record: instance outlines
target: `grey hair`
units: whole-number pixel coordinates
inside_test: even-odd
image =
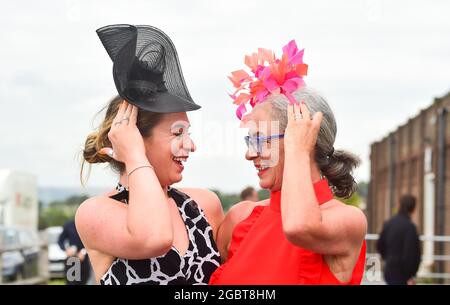
[[[303,100],[312,115],[317,112],[322,112],[323,117],[319,132],[315,149],[315,160],[322,173],[328,180],[332,188],[335,195],[341,198],[349,198],[358,188],[353,176],[353,171],[360,163],[359,157],[345,150],[334,150],[334,144],[337,132],[337,128],[334,115],[330,107],[325,99],[313,89],[304,86],[293,93],[294,98],[299,102]],[[279,122],[280,131],[285,131],[287,124],[287,108],[289,104],[288,100],[282,93],[268,97],[266,101],[271,104],[271,118]]]

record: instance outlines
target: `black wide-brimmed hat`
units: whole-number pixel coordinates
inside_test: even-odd
[[[142,109],[149,111],[162,113],[181,112],[196,110],[202,108],[192,100],[185,83],[175,47],[169,37],[162,31],[154,27],[146,25],[140,25],[136,26],[124,24],[106,26],[98,29],[97,34],[113,62],[113,77],[119,95],[124,99]]]

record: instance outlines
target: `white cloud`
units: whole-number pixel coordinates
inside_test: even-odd
[[[202,107],[202,124],[215,123],[223,126],[234,121],[234,108],[226,94],[231,88],[226,78],[230,71],[243,67],[243,56],[261,46],[273,49],[278,53],[286,42],[293,38],[305,49],[305,61],[311,66],[306,82],[325,94],[338,119],[337,148],[347,148],[360,155],[364,163],[357,172],[359,180],[367,180],[369,175],[369,144],[381,138],[431,103],[433,98],[445,94],[450,88],[450,23],[448,16],[450,5],[448,1],[279,1],[133,1],[46,1],[37,2],[19,1],[5,3],[0,16],[2,44],[0,51],[0,106],[3,114],[0,123],[0,167],[26,170],[38,175],[41,186],[78,186],[79,163],[75,158],[92,126],[91,122],[95,114],[115,92],[111,74],[111,62],[94,32],[99,26],[115,23],[152,24],[159,27],[169,34],[177,47],[186,80],[192,95]],[[200,148],[192,157],[184,174],[183,185],[209,187],[235,192],[249,184],[257,185],[254,169],[238,153],[209,156]],[[89,185],[104,187],[113,183],[112,173],[94,167]],[[236,148],[244,142],[236,137]],[[193,115],[193,124],[200,117]]]

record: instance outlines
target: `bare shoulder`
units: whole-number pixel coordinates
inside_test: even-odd
[[[76,212],[75,217],[75,222],[78,232],[84,231],[87,225],[91,223],[90,219],[91,220],[96,213],[97,209],[101,209],[106,201],[107,196],[95,196],[88,199],[81,203]]]
[[[117,202],[107,196],[102,195],[98,196],[92,197],[84,201],[78,208],[76,212],[75,219],[76,228],[83,240],[83,242],[89,242],[93,234],[99,230],[108,219],[108,215],[114,210],[122,209],[125,213],[127,208],[125,204],[117,204]]]
[[[367,219],[363,211],[357,207],[343,203],[337,199],[332,199],[331,201],[323,205],[322,211],[337,217],[345,220],[346,228],[348,233],[356,237],[354,239],[360,240],[364,238],[367,231]]]
[[[263,206],[268,204],[268,200],[265,200],[256,202],[252,201],[242,201],[232,206],[228,211],[225,217],[224,223],[227,223],[227,225],[233,227],[238,223],[242,221],[248,217],[256,206]]]
[[[76,219],[81,220],[85,217],[90,216],[93,212],[98,211],[98,209],[102,210],[108,207],[111,203],[115,203],[115,200],[112,199],[107,196],[103,195],[99,195],[99,196],[90,197],[82,203],[80,205],[77,210],[76,215]]]
[[[214,213],[223,212],[222,206],[219,197],[215,193],[211,191],[206,189],[196,188],[183,188],[179,190],[185,193],[199,204],[202,209],[207,213],[209,211]]]

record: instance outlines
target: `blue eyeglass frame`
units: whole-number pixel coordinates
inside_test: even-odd
[[[250,146],[251,143],[253,148],[254,146],[254,142],[251,141],[251,139],[255,139],[256,141],[256,152],[259,154],[263,153],[262,152],[262,142],[265,141],[273,139],[280,139],[284,138],[284,134],[275,134],[277,135],[263,136],[246,136],[244,137],[247,147],[251,147]]]

